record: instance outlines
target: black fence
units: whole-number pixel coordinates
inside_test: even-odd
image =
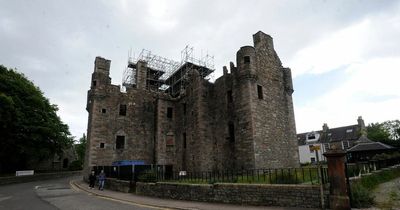
[[[400,163],[400,158],[396,156],[396,158],[385,159],[381,160],[373,160],[360,162],[354,163],[347,163],[347,176],[350,177],[355,177],[360,176],[363,174],[367,174],[377,170],[381,170],[381,169],[390,167],[395,165],[399,165]]]
[[[291,168],[267,169],[235,170],[217,171],[190,172],[184,171],[174,172],[171,165],[129,165],[125,166],[98,166],[92,167],[96,175],[103,169],[107,177],[130,181],[153,182],[167,181],[168,182],[199,183],[214,183],[218,182],[231,183],[243,183],[278,184],[322,184],[327,183],[328,180],[327,167],[313,167]]]
[[[167,176],[163,175],[163,171],[143,171],[139,177],[143,178],[138,181],[150,182],[157,181],[179,182],[188,183],[214,183],[218,182],[233,183],[249,183],[272,184],[317,184],[326,183],[328,179],[327,168],[325,167],[305,167],[301,168],[291,168],[269,169],[236,170],[196,172],[189,172],[183,171],[177,172],[173,172]]]
[[[126,165],[124,166],[95,166],[91,169],[94,170],[96,175],[97,175],[103,170],[107,178],[114,178],[122,180],[131,181],[138,181],[141,175],[145,174],[149,171],[152,171],[157,173],[158,174],[162,174],[162,177],[166,177],[171,176],[172,172],[172,166],[170,165]]]

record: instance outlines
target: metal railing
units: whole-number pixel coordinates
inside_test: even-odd
[[[395,165],[399,165],[400,163],[400,158],[389,158],[391,159],[376,160],[372,160],[360,162],[352,163],[347,163],[347,176],[351,178],[352,177],[360,177],[361,175],[370,173],[379,170],[390,167]]]
[[[271,184],[319,184],[327,182],[327,167],[304,167],[302,168],[290,168],[268,169],[235,170],[217,171],[189,172],[179,171],[181,172],[172,172],[172,174],[164,174],[163,171],[147,170],[142,172],[139,176],[139,181],[150,182],[164,181],[171,182],[194,183],[206,184],[215,183],[248,183]]]

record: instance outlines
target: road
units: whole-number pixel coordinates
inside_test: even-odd
[[[84,192],[72,189],[68,181],[74,178],[69,178],[59,179],[8,185],[0,186],[0,210],[24,210],[28,209],[33,210],[35,209],[40,210],[54,210],[58,209],[63,210],[72,210],[70,209],[79,210],[105,210],[114,209],[123,210],[127,209],[142,210],[152,209],[143,207],[97,197]]]

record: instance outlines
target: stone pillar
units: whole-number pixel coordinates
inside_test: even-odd
[[[327,158],[328,168],[328,173],[330,184],[330,208],[333,210],[351,210],[349,197],[347,189],[346,181],[345,166],[345,160],[346,154],[343,150],[339,149],[333,149],[323,154]]]

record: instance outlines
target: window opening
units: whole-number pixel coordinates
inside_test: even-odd
[[[121,116],[126,116],[127,106],[123,104],[120,105],[119,114]]]
[[[116,139],[116,149],[124,149],[125,143],[125,136],[117,136]]]

